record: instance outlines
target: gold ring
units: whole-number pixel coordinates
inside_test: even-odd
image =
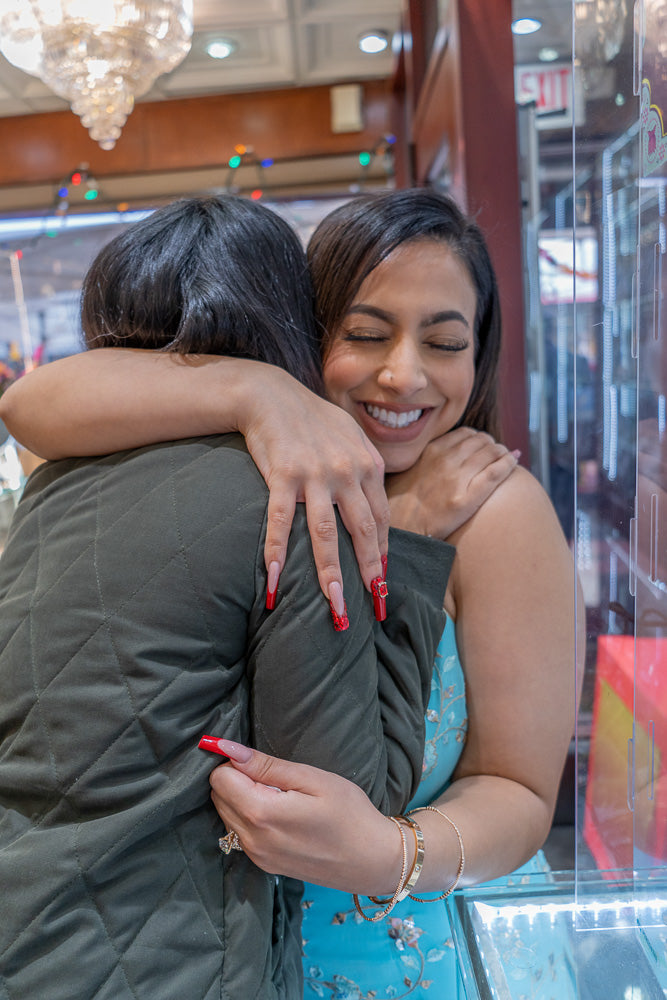
[[[219,839],[219,849],[225,854],[229,854],[232,850],[243,851],[238,835],[235,831],[231,830],[224,836]]]

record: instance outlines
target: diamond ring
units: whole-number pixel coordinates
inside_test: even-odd
[[[224,836],[219,839],[219,849],[225,854],[229,854],[232,850],[243,851],[238,835],[235,831],[231,830]]]

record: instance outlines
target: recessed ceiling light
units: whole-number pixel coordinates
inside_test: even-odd
[[[222,59],[226,58],[234,52],[237,48],[236,43],[229,39],[216,39],[209,42],[206,46],[206,51],[211,58],[218,59]]]
[[[550,62],[558,59],[559,55],[558,50],[552,47],[544,47],[539,50],[538,57],[540,61]]]
[[[511,29],[514,34],[520,35],[529,34],[538,31],[542,26],[542,22],[535,18],[521,18],[514,21],[511,26]]]
[[[387,47],[389,43],[388,35],[383,31],[369,31],[360,36],[358,44],[362,52],[369,54],[375,54],[384,51]]]

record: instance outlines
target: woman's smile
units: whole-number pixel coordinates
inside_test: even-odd
[[[366,277],[334,337],[323,367],[328,398],[352,414],[381,453],[387,472],[405,471],[417,461],[428,443],[455,427],[464,412],[474,383],[474,333],[476,297],[472,281],[464,264],[445,242],[427,239],[400,245]]]
[[[428,416],[432,411],[433,407],[422,407],[416,408],[407,404],[401,407],[388,402],[364,402],[357,403],[357,413],[356,418],[368,436],[384,442],[396,442],[411,441],[422,432],[424,423]]]

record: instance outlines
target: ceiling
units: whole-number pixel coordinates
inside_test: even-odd
[[[395,59],[390,46],[382,53],[370,55],[362,53],[357,45],[360,34],[371,29],[384,31],[391,40],[399,29],[403,0],[229,0],[194,0],[194,31],[191,50],[182,63],[168,75],[162,76],[141,100],[151,101],[262,89],[331,84],[392,76]],[[571,0],[513,0],[514,17],[535,16],[544,23],[540,32],[515,38],[517,63],[538,62],[538,51],[547,43],[567,59],[571,50]],[[0,54],[0,117],[64,110],[68,103],[54,95],[42,81],[17,69]],[[236,50],[226,59],[212,59],[206,52],[206,44],[221,37],[236,43]],[[449,0],[441,0],[440,5],[443,16]]]
[[[194,0],[194,30],[191,51],[175,70],[159,79],[142,101],[155,101],[251,90],[329,84],[390,76],[393,69],[393,55],[390,46],[382,53],[370,55],[361,53],[357,40],[363,32],[373,29],[384,31],[390,39],[399,29],[401,0],[240,0]],[[39,80],[17,69],[0,54],[0,117],[64,110],[68,103],[57,97]],[[206,53],[206,44],[220,38],[230,39],[238,47],[227,59],[213,59]]]

